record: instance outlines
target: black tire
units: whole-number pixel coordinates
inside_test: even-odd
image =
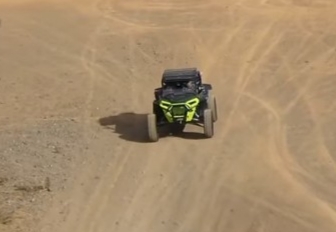
[[[204,133],[207,138],[212,138],[214,134],[214,123],[212,118],[213,116],[211,109],[205,109],[204,114]]]
[[[207,103],[208,109],[211,109],[212,113],[212,118],[213,122],[216,122],[218,118],[217,112],[217,108],[216,99],[213,93],[212,94],[212,90],[208,90],[208,98]]]
[[[157,142],[159,139],[158,130],[157,132],[156,115],[154,114],[150,114],[147,116],[147,120],[148,136],[150,141],[153,142]]]

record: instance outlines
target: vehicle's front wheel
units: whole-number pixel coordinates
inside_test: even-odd
[[[147,120],[148,136],[150,141],[153,142],[157,142],[159,138],[158,131],[157,132],[156,115],[154,114],[150,114],[147,116]]]
[[[204,133],[207,138],[209,138],[213,137],[214,133],[214,128],[213,115],[211,109],[205,109],[204,114]]]

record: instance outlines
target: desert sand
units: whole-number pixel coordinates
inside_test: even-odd
[[[144,0],[46,1],[0,0],[0,231],[9,232],[204,232],[336,232],[336,106],[335,102],[336,92],[336,2],[332,0]],[[219,120],[215,124],[215,137],[203,140],[201,127],[188,126],[183,136],[162,138],[156,143],[147,143],[146,114],[151,112],[154,88],[158,87],[164,68],[198,67],[203,73],[205,82],[212,84],[217,98]]]

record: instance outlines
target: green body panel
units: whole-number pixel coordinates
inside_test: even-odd
[[[199,98],[196,97],[192,99],[185,102],[179,103],[172,103],[168,101],[164,100],[161,100],[159,105],[160,105],[168,122],[171,123],[181,118],[184,119],[185,117],[185,110],[187,110],[187,113],[186,118],[184,121],[188,122],[192,121],[196,112],[197,107],[200,102]],[[172,114],[173,109],[174,110],[174,114]]]

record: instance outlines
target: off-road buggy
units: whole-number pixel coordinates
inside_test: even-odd
[[[216,99],[212,92],[212,85],[202,83],[202,79],[201,72],[196,68],[185,68],[183,69],[168,69],[164,70],[161,81],[161,87],[155,89],[154,93],[155,99],[153,102],[153,112],[148,115],[148,134],[150,141],[154,142],[158,141],[159,137],[158,128],[164,126],[168,126],[171,133],[174,134],[182,133],[186,124],[192,124],[204,127],[204,131],[205,137],[210,138],[214,135],[214,124],[217,120],[217,112]]]

